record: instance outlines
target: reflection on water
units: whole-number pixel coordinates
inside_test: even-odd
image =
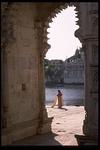
[[[70,86],[56,87],[52,87],[50,88],[46,87],[45,90],[45,97],[46,103],[50,103],[53,102],[54,99],[57,94],[57,91],[58,89],[61,90],[62,94],[63,92],[64,105],[84,105],[84,86],[81,85],[80,87],[79,85],[77,86],[73,85],[75,86]]]

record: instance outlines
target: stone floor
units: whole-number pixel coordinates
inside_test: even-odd
[[[46,109],[47,107],[48,117],[55,117],[53,118],[52,127],[52,132],[50,133],[39,135],[31,137],[15,142],[14,145],[21,145],[44,146],[63,146],[78,146],[77,141],[75,137],[75,133],[76,134],[82,135],[82,128],[83,122],[85,115],[84,107],[82,106],[63,106],[63,108],[62,109],[58,109],[56,105],[53,109],[49,104],[48,106],[47,104]]]

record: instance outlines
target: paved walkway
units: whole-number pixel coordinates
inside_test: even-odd
[[[52,124],[52,133],[49,133],[35,136],[31,137],[15,142],[14,144],[21,145],[31,145],[36,146],[34,145],[40,146],[38,145],[47,146],[49,145],[52,146],[56,145],[61,146],[71,146],[78,145],[77,142],[77,141],[74,135],[77,134],[82,135],[82,127],[85,114],[83,106],[63,106],[63,108],[61,109],[56,108],[58,107],[52,108],[51,109],[50,105],[47,105],[46,108],[47,108],[48,116],[50,117],[54,117]]]

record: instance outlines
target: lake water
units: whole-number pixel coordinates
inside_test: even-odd
[[[45,94],[46,104],[48,103],[52,103],[54,99],[57,94],[57,91],[58,89],[61,90],[62,94],[63,92],[64,105],[84,105],[84,86],[82,85],[68,85],[70,86],[55,87],[46,87],[45,90]]]

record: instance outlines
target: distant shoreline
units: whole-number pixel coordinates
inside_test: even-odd
[[[65,88],[69,87],[67,88],[71,87],[69,88],[75,88],[73,87],[77,88],[75,87],[82,88],[80,87],[84,88],[84,84],[49,84],[44,86],[47,88],[63,88],[61,87]]]

